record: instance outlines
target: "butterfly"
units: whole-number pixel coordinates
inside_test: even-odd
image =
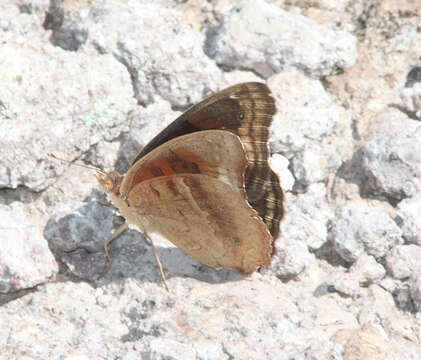
[[[274,240],[279,236],[279,226],[284,214],[283,194],[278,177],[271,169],[268,163],[268,129],[276,111],[275,103],[266,84],[255,82],[248,82],[235,85],[210,96],[190,108],[156,136],[141,150],[124,176],[115,171],[107,172],[97,171],[96,176],[100,185],[131,226],[135,226],[147,236],[152,233],[159,233],[196,260],[215,269],[229,268],[242,274],[250,274],[260,267],[268,265],[274,252]],[[117,231],[105,244],[105,250],[111,262],[107,246],[127,225]],[[152,248],[159,264],[165,285],[165,277],[152,242]]]

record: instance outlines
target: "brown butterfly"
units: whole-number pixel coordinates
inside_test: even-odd
[[[250,274],[258,268],[269,264],[274,251],[273,243],[279,233],[279,224],[283,216],[283,193],[277,176],[268,165],[268,129],[275,111],[275,103],[267,86],[263,83],[252,82],[235,85],[210,96],[189,109],[149,142],[137,156],[127,174],[122,177],[117,171],[105,172],[98,171],[96,176],[101,186],[129,223],[135,226],[146,235],[155,232],[160,233],[183,251],[202,263],[217,269],[228,268],[243,274]],[[106,253],[111,262],[106,245],[128,227],[124,225],[105,244]],[[165,283],[161,265],[157,259]]]

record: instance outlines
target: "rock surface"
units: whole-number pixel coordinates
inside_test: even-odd
[[[54,278],[58,270],[58,266],[40,230],[36,224],[31,222],[24,213],[24,207],[22,203],[18,202],[14,202],[8,206],[4,205],[0,205],[0,230],[1,234],[0,243],[0,293],[7,293],[33,287],[39,284],[44,283]]]
[[[356,204],[349,204],[338,209],[338,214],[330,234],[332,243],[340,256],[346,261],[352,263],[355,261],[364,253],[371,255],[378,259],[384,258],[394,245],[403,244],[402,231],[387,213],[378,208],[358,205]]]
[[[0,4],[0,252],[0,359],[233,359],[421,359],[421,169],[420,76],[421,15],[417,1],[342,2],[326,1],[312,3],[254,0],[230,1],[110,0],[2,0]],[[92,170],[63,163],[47,156],[51,152],[71,162],[125,173],[139,150],[186,108],[212,92],[242,81],[265,81],[271,89],[278,109],[270,133],[271,164],[280,176],[286,199],[286,212],[272,265],[246,277],[227,270],[217,271],[200,264],[159,236],[153,236],[171,291],[166,293],[150,245],[140,232],[130,229],[108,245],[113,262],[107,275],[100,277],[107,263],[102,243],[124,222],[100,190]]]

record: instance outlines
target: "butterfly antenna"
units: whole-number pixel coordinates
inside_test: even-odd
[[[152,249],[153,254],[158,265],[162,280],[167,292],[169,292],[169,288],[167,284],[165,274],[163,270],[162,264],[159,257],[153,242],[151,238],[145,233],[147,232],[143,232],[145,236],[146,239],[150,242]]]
[[[50,153],[46,154],[50,157],[55,159],[69,164],[72,165],[81,167],[96,171],[102,174],[104,174],[106,173],[102,170],[101,169],[86,165],[80,164],[76,164],[72,161],[67,160],[56,156],[56,155],[52,153]]]

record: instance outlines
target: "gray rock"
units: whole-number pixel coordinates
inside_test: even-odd
[[[400,229],[389,215],[380,209],[357,204],[352,204],[343,206],[339,209],[336,221],[334,223],[330,234],[331,240],[337,252],[345,261],[353,263],[365,252],[377,259],[383,258],[393,246],[403,242],[402,233]]]
[[[401,228],[403,233],[403,236],[407,243],[413,243],[421,246],[421,195],[416,195],[415,197],[403,200],[398,204],[397,208],[396,221]]]
[[[396,336],[404,337],[410,341],[408,341],[407,354],[401,356],[404,358],[416,359],[421,350],[414,342],[417,342],[417,337],[416,330],[411,326],[411,322],[408,317],[401,316],[401,312],[396,308],[394,300],[391,294],[377,285],[374,284],[369,286],[365,299],[367,306],[361,308],[358,317],[359,324],[363,327],[367,325],[374,324],[380,325],[387,334],[389,334],[390,339],[389,343],[391,347],[389,353],[396,353],[399,349],[400,345],[396,340]]]
[[[359,279],[351,274],[347,273],[345,273],[337,279],[334,283],[334,287],[337,292],[344,296],[347,296],[355,298],[359,296],[360,296],[361,291],[359,281]]]
[[[195,279],[186,287],[187,278],[169,278],[171,293],[167,293],[160,285],[142,282],[135,278],[123,276],[99,287],[95,288],[84,282],[59,282],[42,287],[36,292],[0,307],[0,315],[3,325],[0,329],[0,343],[3,355],[27,356],[47,358],[53,351],[56,356],[73,357],[92,354],[106,358],[124,357],[129,359],[138,358],[140,353],[147,358],[163,358],[182,359],[186,358],[215,359],[216,354],[220,359],[259,357],[264,353],[266,359],[279,359],[280,349],[284,355],[280,359],[300,358],[300,354],[307,353],[316,358],[325,359],[334,346],[330,338],[340,329],[354,329],[359,327],[354,314],[344,306],[339,306],[334,299],[304,297],[305,289],[297,283],[285,284],[275,278],[263,277],[248,280],[223,282],[211,285]],[[14,336],[7,339],[7,335],[12,329]],[[51,337],[55,338],[53,344],[48,341]],[[293,334],[303,334],[298,338]],[[27,329],[31,329],[30,337]]]
[[[350,67],[355,63],[357,56],[356,39],[348,33],[341,31],[334,31],[319,25],[306,17],[286,12],[274,4],[269,4],[262,0],[242,0],[226,8],[221,15],[221,26],[208,28],[205,48],[208,55],[224,68],[251,70],[266,78],[276,73],[295,67],[314,77],[324,76],[332,73],[338,68]]]
[[[301,194],[295,197],[287,195],[286,206],[286,215],[281,225],[281,239],[286,238],[290,239],[294,241],[304,243],[312,251],[319,249],[328,241],[328,224],[334,216],[333,212],[325,202],[326,196],[326,190],[324,184],[313,184],[308,189],[307,193]]]
[[[348,272],[339,275],[333,283],[335,290],[339,292],[342,295],[349,296],[355,298],[362,294],[361,286],[368,286],[374,283],[379,283],[384,277],[386,273],[385,269],[381,264],[377,263],[374,257],[363,253],[358,259],[350,268]]]
[[[106,264],[106,260],[103,250],[103,244],[109,237],[112,233],[114,222],[115,211],[110,206],[105,206],[95,200],[88,203],[75,202],[71,204],[59,205],[55,208],[45,228],[44,234],[47,239],[52,250],[61,254],[61,259],[70,269],[74,274],[81,278],[93,280],[99,277],[104,269]],[[80,246],[90,247],[92,251],[88,251],[81,249],[74,251]]]
[[[73,7],[71,4],[65,3],[61,0],[51,0],[48,10],[46,14],[46,19],[44,23],[44,28],[53,30],[51,40],[53,44],[59,46],[65,50],[76,51],[85,44],[88,37],[88,31],[82,21],[82,17],[80,13],[81,8],[77,6]],[[79,5],[83,8],[89,4],[87,3],[83,4],[82,1]]]
[[[34,223],[29,220],[24,213],[24,207],[22,203],[15,202],[8,206],[0,205],[0,293],[6,293],[34,287],[50,280],[55,276],[58,271],[58,266],[42,234]]]
[[[31,34],[31,45],[35,44],[39,45],[47,39],[45,32],[41,25],[49,4],[49,0],[24,0],[20,1],[2,1],[0,4],[0,13],[3,15],[0,20],[0,31],[2,35],[2,44],[13,43],[28,34]],[[24,41],[21,42],[23,45]]]
[[[150,343],[149,341],[148,346],[143,349],[141,353],[143,359],[154,359],[159,360],[180,359],[193,360],[197,359],[196,352],[191,345],[186,344],[176,341],[169,339],[155,338],[151,338]]]
[[[421,272],[421,247],[416,245],[396,245],[392,250],[386,257],[386,261],[385,263],[387,270],[393,278],[398,279],[404,279],[409,278],[412,274],[416,274]]]
[[[417,83],[411,88],[404,88],[401,93],[402,101],[404,105],[406,110],[410,113],[413,113],[414,115],[417,119],[421,119],[421,83]]]
[[[206,95],[218,89],[222,80],[222,73],[216,65],[203,52],[204,37],[186,24],[180,13],[158,2],[140,2],[136,0],[130,0],[123,3],[109,1],[91,5],[84,21],[89,32],[88,46],[103,53],[113,54],[126,68],[130,76],[135,97],[140,105],[148,105],[154,102],[156,98],[160,97],[170,102],[176,108],[184,107],[200,100]]]
[[[416,311],[420,312],[421,310],[421,280],[420,271],[416,272],[418,273],[414,273],[410,280],[410,292],[413,303],[415,307]]]
[[[392,294],[397,308],[404,311],[408,312],[412,312],[416,311],[416,307],[414,305],[414,301],[413,301],[410,289],[410,281],[403,282],[399,282],[393,292],[391,292]]]
[[[282,141],[281,145],[286,148],[274,147],[274,151],[281,152],[293,151],[296,148],[305,146],[306,142],[313,140],[319,141],[332,134],[335,128],[341,120],[341,114],[339,108],[331,99],[328,94],[324,89],[320,81],[308,78],[296,70],[292,70],[274,75],[268,81],[268,85],[272,90],[275,97],[278,111],[275,117],[272,133],[278,136]]]
[[[421,69],[418,65],[409,72],[407,76],[407,80],[405,86],[401,92],[401,98],[406,111],[411,114],[417,119],[421,119]]]
[[[47,10],[50,3],[50,0],[20,0],[16,2],[18,6],[20,13],[23,14],[37,15],[40,14],[45,15],[45,11]]]
[[[155,136],[168,125],[178,117],[181,113],[172,110],[170,102],[159,100],[144,108],[140,107],[129,114],[128,121],[130,124],[130,129],[124,142],[124,148],[122,146],[121,157],[125,159],[130,165],[134,159],[142,148]]]
[[[309,264],[315,260],[313,255],[310,254],[305,243],[292,239],[288,237],[284,237],[275,243],[275,255],[268,269],[277,276],[282,279],[291,279],[302,273]]]
[[[53,183],[58,175],[62,174],[65,168],[62,163],[48,157],[47,153],[52,152],[69,160],[79,156],[102,138],[113,139],[121,132],[126,112],[134,106],[129,85],[129,78],[122,65],[111,56],[92,57],[83,55],[72,56],[47,44],[41,52],[29,47],[22,47],[12,42],[0,47],[0,63],[9,70],[5,79],[9,86],[0,88],[0,99],[5,110],[0,125],[0,145],[4,155],[0,159],[0,188],[15,188],[22,186],[34,191],[41,191]],[[38,74],[42,74],[41,81]]]
[[[123,154],[126,154],[126,143],[123,147],[118,141],[109,142],[103,141],[99,141],[99,142],[91,146],[87,152],[86,152],[81,160],[89,165],[102,170],[115,170],[117,165],[121,169],[121,159]],[[69,167],[74,171],[74,165]],[[92,185],[98,185],[96,180]],[[80,163],[72,163],[77,165]]]
[[[54,250],[67,250],[79,245],[84,244],[94,246],[102,243],[104,239],[111,233],[113,226],[113,221],[115,214],[115,210],[111,207],[103,204],[97,201],[91,201],[86,203],[78,202],[57,205],[53,210],[45,229],[45,235],[49,242],[50,247]]]
[[[415,85],[419,83],[421,83],[421,67],[419,66],[414,66],[408,73],[406,79],[405,88],[411,88]],[[414,29],[412,28],[406,28],[407,34],[412,30]]]
[[[408,124],[408,130],[403,133],[398,129],[392,134],[386,133],[378,135],[362,147],[362,165],[366,180],[363,191],[367,195],[377,197],[379,196],[396,201],[413,196],[418,193],[421,188],[421,155],[421,126],[417,126],[413,120],[407,120],[408,123],[412,122],[415,124]],[[415,126],[414,132],[409,130]]]
[[[365,286],[375,283],[379,283],[386,275],[386,270],[381,264],[376,261],[374,257],[366,254],[362,254],[352,266],[350,267],[349,272],[351,275],[359,279],[359,284]]]
[[[233,70],[233,71],[223,73],[224,87],[227,87],[233,85],[237,83],[246,82],[262,82],[262,78],[256,75],[254,72],[250,71]]]
[[[290,160],[293,174],[297,182],[296,186],[305,187],[314,182],[325,181],[330,173],[334,173],[341,165],[345,159],[351,157],[353,148],[353,141],[351,135],[351,124],[349,116],[331,100],[320,82],[308,78],[296,71],[291,71],[272,76],[268,81],[268,85],[273,91],[277,104],[278,111],[271,128],[272,137],[271,148],[274,152],[281,153]],[[341,133],[341,137],[335,136],[336,133]]]

